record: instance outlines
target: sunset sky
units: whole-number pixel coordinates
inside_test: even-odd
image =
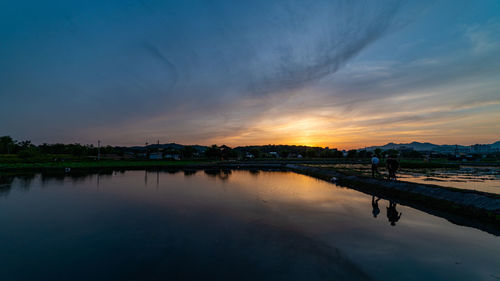
[[[297,144],[346,148],[356,148],[393,142],[427,141],[439,144],[458,144],[491,143],[500,139],[500,0],[402,1],[290,1],[181,0],[177,1],[137,0],[39,1],[21,0],[3,2],[0,14],[0,135],[10,135],[18,140],[29,139],[35,143],[56,142],[102,143],[112,145],[140,145],[158,140],[162,143],[247,145],[260,144]]]

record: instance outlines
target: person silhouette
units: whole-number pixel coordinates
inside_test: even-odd
[[[391,226],[395,226],[396,222],[401,218],[402,213],[399,213],[396,208],[396,203],[392,201],[390,201],[390,204],[388,208],[387,206],[387,217],[391,225]]]
[[[375,178],[375,174],[379,175],[378,166],[380,161],[378,157],[374,154],[372,155],[371,164],[372,178]]]
[[[380,210],[378,206],[378,201],[381,199],[379,198],[375,200],[375,196],[372,196],[372,209],[373,207],[372,213],[374,218],[378,217],[377,216],[380,212]]]
[[[399,167],[399,161],[393,156],[389,156],[389,157],[386,161],[386,166],[389,173],[388,178],[388,180],[397,180],[396,175],[396,173]]]

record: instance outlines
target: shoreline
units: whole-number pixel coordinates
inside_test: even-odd
[[[332,177],[337,179],[333,182],[338,185],[353,189],[370,195],[392,200],[400,204],[407,205],[411,207],[446,219],[456,224],[477,228],[495,235],[500,236],[500,195],[472,190],[459,189],[427,184],[420,184],[402,181],[390,181],[343,174],[336,171],[307,166],[295,165],[291,164],[286,167],[295,172],[313,177],[322,180],[332,182]]]
[[[0,172],[4,171],[23,170],[31,170],[75,168],[120,168],[124,167],[131,168],[141,168],[167,166],[175,166],[198,165],[208,164],[213,165],[249,165],[254,164],[265,165],[272,164],[276,165],[297,164],[337,165],[338,164],[353,164],[370,165],[370,159],[348,159],[328,158],[306,159],[264,159],[240,160],[225,160],[221,161],[217,160],[202,159],[182,160],[114,160],[108,159],[88,161],[89,160],[75,160],[52,162],[0,162]],[[437,161],[425,162],[410,160],[401,160],[401,168],[419,169],[434,168],[458,168],[461,166],[491,166],[496,167],[500,166],[500,162],[457,162]]]

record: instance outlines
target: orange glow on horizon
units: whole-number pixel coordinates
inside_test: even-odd
[[[467,130],[469,134],[459,134],[465,129],[455,122],[426,122],[416,121],[401,123],[395,123],[390,125],[370,126],[364,125],[362,121],[355,120],[338,120],[321,117],[301,116],[292,116],[260,121],[250,128],[233,136],[216,138],[211,139],[212,143],[225,144],[230,146],[265,145],[271,144],[298,145],[335,148],[342,150],[359,149],[366,147],[384,145],[390,142],[398,143],[423,142],[431,142],[437,144],[456,144],[469,145],[477,143],[490,143],[499,140],[491,137],[491,130],[485,130],[484,128],[500,127],[497,123],[489,126],[476,127],[474,134],[470,134],[472,130]],[[485,123],[492,123],[492,119],[485,120],[483,115],[479,120],[475,117],[464,118],[461,122],[468,125],[480,122]]]

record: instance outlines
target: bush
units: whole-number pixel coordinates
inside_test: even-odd
[[[25,159],[30,158],[36,157],[40,155],[40,154],[37,148],[33,147],[30,147],[20,151],[18,154],[19,158]]]

